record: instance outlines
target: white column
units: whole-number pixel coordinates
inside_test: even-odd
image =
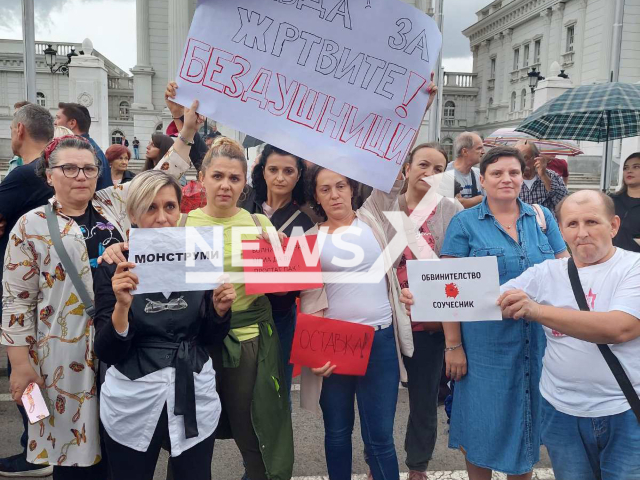
[[[544,31],[542,40],[541,51],[540,66],[539,71],[544,72],[543,75],[547,73],[546,70],[549,68],[550,64],[553,60],[550,60],[551,45],[551,33],[552,11],[549,7],[539,15],[545,19],[544,27]],[[561,61],[558,57],[557,61]]]
[[[108,81],[107,72],[103,60],[92,56],[93,46],[90,40],[85,39],[82,49],[84,54],[74,58],[69,67],[69,101],[78,103],[85,106],[89,110],[92,122],[89,134],[98,144],[104,150],[109,144],[108,105]]]
[[[155,73],[150,64],[149,9],[149,0],[136,0],[136,20],[137,62],[136,66],[131,71],[134,76],[134,101],[131,107],[131,113],[135,119],[137,113],[145,113],[143,111],[154,110],[152,99],[152,78]]]
[[[146,66],[150,65],[150,51],[149,28],[149,0],[136,0],[136,23],[137,59],[137,66]]]
[[[551,59],[551,61],[555,61],[562,62],[562,54],[565,53],[566,47],[566,38],[563,38],[564,30],[564,15],[565,3],[560,3],[553,6],[553,20],[557,22],[556,26],[557,30],[557,42],[555,54],[555,58]]]
[[[168,19],[168,77],[170,81],[175,79],[176,73],[178,68],[179,62],[182,57],[185,44],[188,34],[190,24],[189,11],[189,0],[168,0]]]
[[[510,88],[512,64],[513,49],[511,47],[511,42],[513,31],[512,29],[507,29],[503,34],[503,58],[502,89],[502,96],[501,105],[506,107],[506,111],[508,112],[510,108]]]

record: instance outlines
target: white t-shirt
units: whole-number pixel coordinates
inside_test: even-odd
[[[461,185],[461,196],[464,198],[473,198],[473,183],[472,174],[475,178],[478,194],[483,195],[484,192],[480,182],[480,174],[479,169],[473,167],[466,175],[455,169],[453,161],[448,164],[446,171],[454,171],[454,180]]]
[[[382,251],[371,229],[367,224],[356,218],[352,225],[347,228],[338,230],[332,234],[327,234],[320,230],[318,237],[320,252],[320,258],[329,306],[324,315],[325,317],[373,326],[386,325],[392,323],[392,310],[389,300],[383,261],[378,262],[377,268],[371,270],[378,259],[382,259]],[[371,284],[372,279],[381,279]]]
[[[560,412],[577,417],[595,417],[615,415],[629,410],[630,406],[596,344],[576,339],[544,327],[547,339],[547,346],[543,360],[543,370],[540,383],[541,395]],[[578,269],[581,282],[590,310],[598,312],[622,311],[640,319],[640,254],[617,248],[613,258],[601,264]],[[501,287],[501,291],[520,289],[540,304],[569,309],[579,310],[568,276],[568,258],[548,260],[530,268],[517,278],[508,282]],[[612,351],[619,359],[636,390],[640,395],[640,338],[625,343],[611,346]]]
[[[533,185],[538,178],[537,174],[534,178],[530,179],[523,179],[524,184],[526,185],[528,189],[531,189]]]

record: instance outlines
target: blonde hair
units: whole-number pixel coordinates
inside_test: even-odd
[[[167,186],[171,186],[175,189],[178,202],[180,205],[182,198],[182,190],[176,179],[161,170],[149,170],[137,174],[133,179],[129,187],[126,206],[127,213],[132,223],[136,223],[143,214],[148,211],[156,196],[161,189]]]
[[[246,182],[247,166],[247,161],[242,146],[237,142],[227,137],[218,137],[213,143],[204,158],[200,170],[203,174],[209,167],[215,158],[224,157],[241,162]]]
[[[74,136],[75,134],[69,128],[62,126],[55,126],[54,129],[54,134],[53,138],[58,138],[66,136]]]

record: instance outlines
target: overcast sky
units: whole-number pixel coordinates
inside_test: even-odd
[[[36,16],[36,41],[45,40],[55,42],[75,42],[80,43],[86,38],[91,38],[94,48],[126,71],[136,64],[135,0],[34,0]],[[444,51],[444,66],[447,71],[472,71],[472,61],[468,40],[460,32],[475,22],[475,12],[492,0],[445,0]],[[0,0],[0,38],[22,39],[20,0]]]

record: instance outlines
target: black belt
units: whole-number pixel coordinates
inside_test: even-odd
[[[191,349],[196,348],[196,344],[195,340],[187,340],[178,343],[166,342],[142,342],[134,344],[136,347],[166,349],[177,350],[177,355],[175,361],[175,402],[174,415],[183,415],[184,419],[185,435],[186,439],[197,437],[199,434],[197,425],[194,377],[190,362]]]

